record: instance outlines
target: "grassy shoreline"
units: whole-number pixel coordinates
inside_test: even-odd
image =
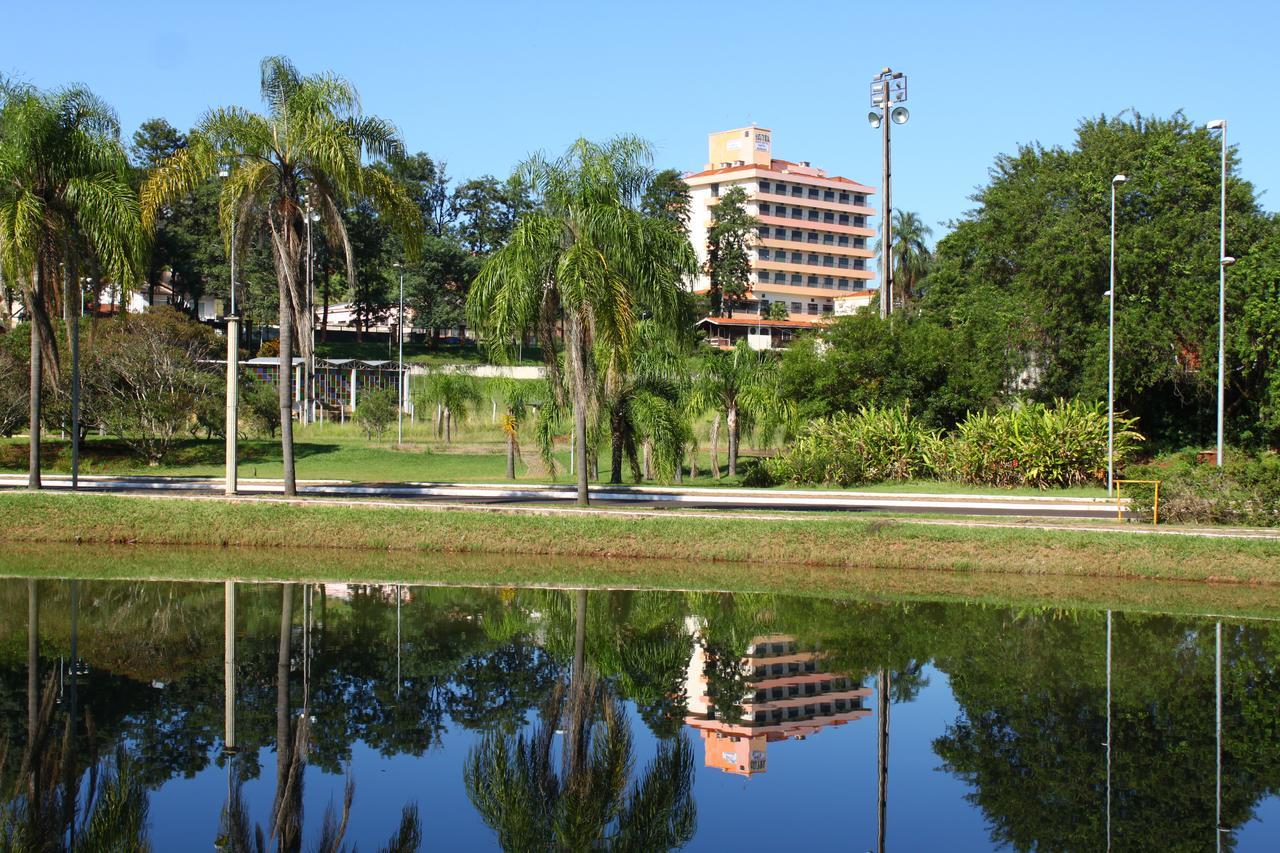
[[[132,545],[402,553],[418,558],[435,554],[603,560],[614,580],[664,574],[626,561],[675,561],[681,568],[672,571],[698,586],[712,580],[734,589],[734,576],[777,575],[788,588],[800,589],[812,581],[839,587],[838,575],[852,571],[943,572],[962,577],[1013,575],[1052,579],[1143,579],[1248,584],[1251,588],[1280,587],[1280,540],[1222,540],[1136,534],[932,525],[863,517],[801,517],[779,521],[674,513],[639,517],[620,514],[510,513],[377,505],[241,501],[13,492],[0,495],[0,542],[13,546],[25,543],[72,543],[88,545]]]

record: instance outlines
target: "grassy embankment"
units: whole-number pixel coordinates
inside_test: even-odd
[[[983,575],[1032,577],[1053,588],[1069,580],[1076,589],[1100,579],[1136,578],[1185,581],[1216,581],[1252,585],[1253,597],[1280,597],[1280,540],[1263,541],[896,523],[890,519],[822,516],[773,521],[672,512],[648,518],[620,513],[504,513],[301,502],[150,499],[119,496],[0,494],[0,538],[10,551],[21,543],[120,544],[294,549],[305,545],[312,557],[280,559],[280,564],[329,565],[328,577],[346,578],[352,556],[316,550],[397,552],[394,567],[406,579],[458,581],[442,554],[491,555],[500,567],[470,578],[494,583],[589,582],[594,584],[675,585],[737,589],[766,582],[790,590],[839,591],[855,573],[870,570],[916,573],[925,570],[952,573],[952,586],[981,589]],[[218,578],[224,570],[202,558],[192,562],[189,577]],[[529,555],[570,560],[548,574],[547,561],[522,559]],[[95,576],[112,566],[84,565]]]

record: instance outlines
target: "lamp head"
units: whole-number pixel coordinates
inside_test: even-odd
[[[1112,182],[1113,185],[1117,185],[1125,183],[1129,180],[1127,176],[1123,174],[1118,174],[1113,177]]]
[[[1217,129],[1225,129],[1227,124],[1226,119],[1216,119],[1207,123],[1206,128],[1210,130]]]
[[[881,125],[883,120],[881,114],[875,111],[870,111],[867,116],[868,121],[872,129],[878,129]]]
[[[1225,256],[1220,259],[1220,264],[1224,267],[1228,267],[1232,265],[1236,262],[1237,258],[1230,256]]]
[[[890,112],[890,117],[893,122],[900,125],[907,123],[909,116],[909,111],[904,107],[896,107]]]

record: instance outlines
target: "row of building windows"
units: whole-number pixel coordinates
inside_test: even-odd
[[[866,227],[866,217],[861,215],[854,215],[842,213],[836,214],[830,211],[821,211],[774,204],[762,203],[758,206],[760,215],[773,216],[811,222],[820,222],[826,224],[836,224],[845,226]]]
[[[782,227],[773,228],[765,225],[758,228],[757,232],[759,236],[766,239],[770,238],[790,241],[841,247],[866,248],[866,238],[861,236],[850,237],[844,234],[839,235],[794,229],[790,230]]]
[[[864,206],[867,200],[864,194],[853,193],[793,184],[789,185],[781,182],[760,181],[760,192],[795,198],[803,198]]]
[[[747,654],[755,657],[774,656],[793,653],[796,648],[796,644],[791,641],[782,641],[780,642],[764,642],[753,645],[747,649]]]
[[[821,255],[812,252],[807,254],[797,251],[788,252],[780,249],[771,250],[761,246],[757,251],[757,258],[763,261],[788,262],[786,263],[817,265],[841,269],[865,270],[866,258],[851,258],[844,256]]]
[[[812,696],[837,691],[849,690],[854,689],[854,684],[851,679],[843,677],[837,677],[821,682],[812,682],[802,685],[794,684],[757,690],[755,694],[755,702],[760,702],[803,696]]]
[[[851,280],[844,278],[836,278],[832,276],[803,275],[798,273],[791,273],[761,271],[757,272],[757,283],[762,284],[785,284],[798,287],[820,287],[826,289],[846,291],[856,289],[862,289],[860,285],[855,287],[856,280]]]
[[[810,302],[807,306],[798,301],[791,301],[789,305],[789,313],[796,314],[806,314],[814,316],[833,313],[834,307],[832,303],[826,303],[821,306],[814,302]],[[761,316],[767,316],[771,303],[766,299],[760,299],[759,304]],[[813,672],[814,668],[810,667],[805,672]],[[788,305],[787,301],[781,304]],[[783,674],[779,672],[773,674]]]
[[[833,712],[840,713],[861,709],[861,702],[842,699],[837,699],[830,703],[816,703],[798,707],[754,712],[753,719],[756,723],[779,722],[783,720],[797,720],[803,717],[809,718],[820,715],[825,716],[829,715]]]

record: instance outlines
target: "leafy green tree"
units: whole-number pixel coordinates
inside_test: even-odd
[[[682,450],[688,428],[683,409],[683,397],[688,385],[688,373],[685,355],[672,333],[650,320],[641,320],[636,325],[634,346],[631,358],[625,367],[615,362],[603,365],[599,371],[603,378],[601,394],[609,426],[611,449],[610,483],[621,483],[624,458],[629,462],[635,481],[652,475],[650,455],[656,452],[657,467],[666,477],[674,474],[682,464]],[[642,471],[637,450],[642,445],[646,465]]]
[[[279,293],[280,364],[291,364],[295,334],[312,328],[304,273],[305,219],[308,209],[315,210],[332,243],[345,249],[348,283],[356,282],[355,262],[341,210],[355,199],[368,199],[388,223],[401,231],[407,247],[415,253],[418,245],[417,212],[407,192],[389,172],[368,160],[395,160],[403,156],[403,146],[390,123],[360,114],[357,91],[349,82],[332,74],[303,76],[285,57],[263,59],[261,90],[269,111],[265,116],[234,107],[214,109],[200,122],[185,148],[162,163],[143,187],[143,209],[148,226],[165,204],[192,191],[226,162],[232,165],[221,194],[220,216],[226,234],[234,214],[240,235],[261,227],[270,237]],[[296,495],[292,421],[292,373],[282,368],[278,382],[285,494]],[[310,339],[301,334],[302,357],[309,355]]]
[[[446,443],[451,443],[454,426],[463,424],[483,401],[475,380],[472,376],[450,372],[437,372],[430,376],[424,390],[417,395],[420,406],[424,411],[433,404],[438,408],[437,435],[443,435]]]
[[[472,255],[486,256],[505,243],[519,218],[530,210],[531,204],[524,186],[517,180],[498,181],[494,176],[487,175],[461,183],[453,192],[450,203],[459,239]]]
[[[510,240],[487,260],[471,289],[467,308],[473,326],[485,334],[489,347],[506,358],[513,342],[534,328],[546,360],[550,385],[563,401],[561,369],[554,340],[557,329],[563,332],[568,399],[572,401],[577,458],[578,503],[588,503],[588,419],[596,408],[595,350],[614,351],[623,364],[632,353],[636,304],[643,304],[657,323],[672,326],[680,308],[680,282],[696,265],[687,238],[635,209],[647,183],[651,146],[635,137],[620,137],[602,145],[581,139],[555,161],[538,154],[523,164],[520,170],[540,206],[517,223]]]
[[[502,404],[501,428],[506,438],[507,451],[506,464],[506,476],[513,481],[516,477],[516,463],[521,458],[520,440],[520,429],[526,422],[532,410],[546,402],[547,390],[544,383],[537,381],[533,382],[510,379],[502,379],[497,387]]]
[[[395,388],[377,388],[366,391],[357,402],[355,417],[368,439],[381,438],[397,417],[397,394]]]
[[[432,349],[438,348],[441,330],[462,327],[466,321],[466,301],[469,288],[481,266],[481,260],[469,252],[453,238],[428,236],[424,240],[419,261],[408,266],[405,279],[406,305],[414,311],[414,327],[428,329],[430,334],[429,344]]]
[[[899,285],[899,293],[894,295],[909,304],[916,296],[916,286],[927,274],[933,257],[926,242],[932,231],[913,211],[894,210],[892,259],[894,264],[894,282]]]
[[[769,319],[774,320],[787,320],[789,316],[789,312],[785,303],[781,301],[773,301],[769,307]]]
[[[650,182],[642,197],[640,209],[643,214],[651,218],[666,221],[683,230],[687,228],[691,214],[691,197],[689,189],[678,169],[666,169],[657,173]]]
[[[716,317],[725,312],[732,318],[735,303],[744,298],[750,287],[750,260],[748,248],[759,222],[746,211],[747,195],[742,186],[734,186],[726,192],[712,210],[713,221],[708,231],[708,250],[707,273],[710,279],[710,295],[712,311]]]
[[[975,298],[989,302],[992,293],[1017,310],[1007,317],[1007,338],[1018,346],[1018,374],[1038,399],[1069,398],[1104,399],[1107,385],[1108,273],[1111,177],[1120,172],[1130,176],[1117,192],[1116,348],[1115,353],[1117,408],[1138,416],[1142,431],[1164,445],[1202,442],[1213,434],[1216,387],[1220,142],[1179,112],[1166,119],[1134,114],[1083,120],[1070,148],[1029,145],[996,159],[990,183],[975,195],[976,208],[938,243],[937,265],[924,284],[927,292],[922,309],[948,325],[974,315],[968,304]],[[1239,258],[1248,258],[1275,227],[1260,210],[1253,187],[1238,175],[1238,155],[1228,151],[1227,252]],[[1261,398],[1259,374],[1230,365],[1227,404],[1232,413],[1248,409],[1244,400]],[[1230,287],[1230,316],[1239,317],[1245,293]]]
[[[56,387],[59,375],[59,358],[52,319],[61,307],[64,318],[77,311],[79,264],[91,260],[104,276],[126,291],[139,279],[144,236],[137,197],[130,185],[127,159],[119,137],[119,124],[112,109],[86,89],[74,88],[45,93],[0,82],[0,274],[22,291],[30,324],[29,449],[28,487],[40,488],[41,385],[45,376]]]

